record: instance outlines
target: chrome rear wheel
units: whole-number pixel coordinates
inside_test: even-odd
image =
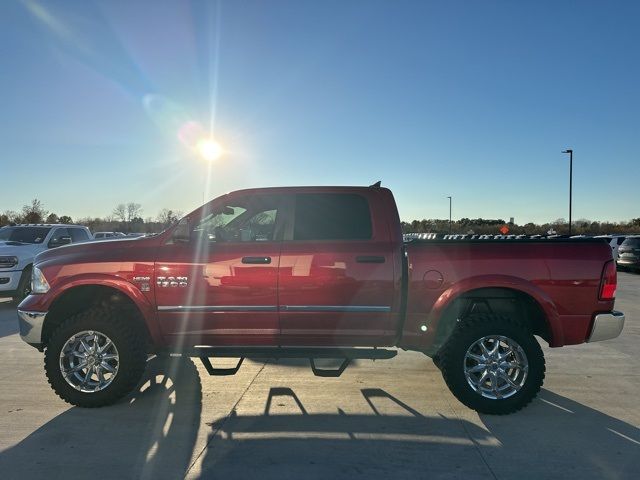
[[[464,360],[464,367],[465,377],[470,387],[485,398],[494,399],[506,399],[517,393],[525,384],[528,374],[529,367],[527,357],[521,346],[513,339],[500,335],[489,335],[481,338],[472,344],[467,350]]]
[[[505,315],[495,314],[474,314],[460,319],[442,350],[441,371],[446,382],[454,395],[465,405],[481,413],[494,414],[507,414],[519,410],[529,403],[538,393],[543,383],[545,371],[545,364],[543,352],[528,323]]]

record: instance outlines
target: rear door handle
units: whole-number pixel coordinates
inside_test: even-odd
[[[245,264],[270,264],[271,262],[271,257],[255,257],[249,256],[247,257],[243,257],[242,259],[242,263]]]
[[[361,263],[384,263],[385,261],[385,257],[383,256],[357,256],[356,258],[356,262]]]

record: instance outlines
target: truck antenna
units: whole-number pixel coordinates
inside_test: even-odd
[[[381,181],[377,181],[377,182],[371,185],[370,184],[370,188],[380,188],[381,186]]]

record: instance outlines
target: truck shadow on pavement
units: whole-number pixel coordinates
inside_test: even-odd
[[[287,387],[271,387],[263,413],[258,415],[239,415],[234,411],[227,417],[210,423],[212,431],[200,465],[196,465],[199,478],[237,478],[238,466],[242,466],[242,478],[280,479],[314,478],[421,478],[444,476],[467,478],[477,478],[479,471],[477,461],[481,461],[474,443],[467,435],[466,430],[474,430],[479,442],[491,442],[489,434],[471,423],[464,425],[458,420],[449,420],[443,417],[427,417],[384,390],[376,388],[361,389],[361,392],[372,413],[348,414],[339,408],[336,413],[309,413],[294,391]],[[273,414],[274,405],[278,407],[293,406],[299,413]],[[394,414],[382,414],[390,407]]]
[[[362,402],[355,413],[347,413],[337,406],[321,405],[327,413],[314,413],[306,407],[293,389],[283,386],[269,388],[263,411],[247,415],[237,413],[243,406],[220,418],[202,418],[202,390],[198,371],[191,360],[175,358],[153,358],[149,363],[145,377],[137,391],[123,402],[104,409],[70,408],[32,433],[19,443],[0,453],[1,478],[82,478],[89,474],[109,479],[190,477],[235,479],[332,478],[549,478],[632,478],[640,469],[640,431],[631,425],[546,390],[541,393],[541,398],[522,412],[504,417],[479,416],[465,410],[466,419],[457,417],[448,407],[444,414],[423,415],[424,405],[410,405],[380,388],[361,388]]]
[[[91,476],[107,479],[127,479],[182,478],[189,466],[200,423],[202,407],[202,391],[198,372],[192,360],[173,357],[160,359],[156,357],[149,360],[144,377],[135,393],[114,406],[96,409],[71,408],[36,430],[18,444],[0,453],[0,477],[4,479],[61,478],[85,478]]]
[[[640,468],[640,431],[635,427],[548,391],[543,391],[540,399],[524,411],[504,417],[482,415],[478,424],[459,418],[425,416],[386,391],[376,388],[362,389],[361,392],[372,414],[347,414],[339,408],[337,414],[310,414],[292,389],[285,387],[270,388],[263,415],[238,415],[234,410],[229,417],[210,423],[212,431],[200,466],[200,478],[235,478],[241,465],[242,478],[280,479],[284,478],[449,478],[556,478],[568,475],[572,478],[632,478]],[[280,406],[296,406],[300,414],[274,415],[271,410],[276,398],[287,398]],[[390,407],[394,414],[381,414]]]

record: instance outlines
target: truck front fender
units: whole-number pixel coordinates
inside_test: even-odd
[[[156,321],[154,307],[147,297],[133,284],[119,277],[107,274],[81,274],[67,277],[55,283],[45,295],[31,295],[22,302],[19,308],[23,310],[47,312],[54,308],[58,302],[66,296],[83,287],[101,287],[114,290],[124,295],[135,305],[142,316],[152,341],[157,345],[162,344],[162,336]]]

